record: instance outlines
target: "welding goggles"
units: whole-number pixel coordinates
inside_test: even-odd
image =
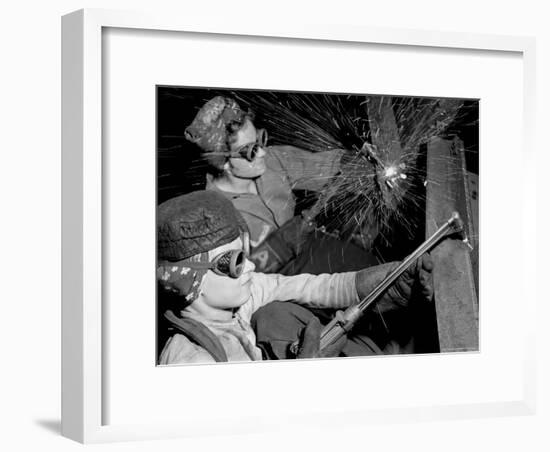
[[[243,273],[246,262],[247,253],[241,249],[236,250],[230,250],[222,253],[209,262],[185,262],[184,266],[193,269],[209,269],[221,276],[227,276],[233,278],[239,278]]]
[[[235,158],[242,158],[248,160],[249,162],[253,161],[257,154],[260,148],[264,148],[267,144],[268,136],[266,129],[258,129],[257,132],[256,142],[247,144],[234,151],[229,154],[230,157]]]

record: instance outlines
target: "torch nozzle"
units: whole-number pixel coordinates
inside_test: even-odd
[[[448,222],[449,226],[452,228],[453,232],[459,235],[463,242],[468,246],[471,251],[473,248],[469,241],[464,225],[464,223],[461,218],[458,212],[454,211],[451,216]]]
[[[454,211],[448,221],[449,226],[457,233],[460,233],[464,231],[464,224],[458,212]]]

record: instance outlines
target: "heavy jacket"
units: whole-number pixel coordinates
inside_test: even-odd
[[[229,361],[250,361],[262,359],[261,351],[256,346],[256,337],[250,325],[251,317],[258,309],[275,300],[284,301],[292,300],[297,303],[316,308],[344,308],[358,302],[355,280],[355,272],[333,274],[285,276],[274,274],[253,273],[251,287],[251,298],[237,310],[231,320],[227,322],[214,321],[192,315],[183,310],[182,316],[187,316],[206,325],[220,340],[226,352]],[[160,356],[159,364],[164,365],[173,364],[215,362],[212,356],[200,346],[192,342],[181,334],[177,334],[168,340]]]
[[[320,152],[310,152],[291,146],[272,146],[266,149],[265,161],[266,165],[266,172],[255,180],[258,194],[246,193],[233,193],[219,190],[214,184],[211,176],[207,177],[206,190],[217,190],[230,199],[235,207],[243,216],[248,225],[250,231],[251,247],[257,247],[273,231],[278,229],[293,217],[296,204],[292,189],[319,191],[340,168],[340,161],[344,151],[340,150],[335,150]]]

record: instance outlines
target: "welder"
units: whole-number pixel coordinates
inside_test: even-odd
[[[235,100],[227,97],[217,96],[207,102],[200,110],[185,132],[186,138],[198,146],[208,166],[206,189],[219,191],[229,199],[245,219],[249,228],[252,252],[251,257],[258,270],[267,273],[276,272],[289,275],[303,273],[318,274],[322,273],[357,270],[378,263],[372,254],[348,241],[342,241],[316,226],[307,215],[296,214],[296,199],[293,190],[304,190],[320,192],[330,179],[341,171],[346,171],[346,161],[350,153],[340,149],[332,149],[321,152],[312,152],[288,145],[267,146],[267,130],[255,128],[253,113],[242,109]]]

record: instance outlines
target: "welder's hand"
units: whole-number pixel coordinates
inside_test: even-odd
[[[413,294],[417,294],[424,301],[430,302],[433,297],[433,280],[432,276],[433,266],[433,262],[429,254],[426,253],[407,269],[388,289],[375,304],[377,310],[381,313],[408,306]],[[364,269],[356,273],[356,287],[359,298],[363,299],[384,279],[387,274],[399,265],[399,263],[390,263]]]
[[[398,278],[392,286],[388,290],[388,295],[392,297],[395,301],[406,305],[413,295],[413,291],[417,291],[422,300],[431,301],[433,297],[433,262],[429,254],[425,253]]]
[[[434,264],[430,254],[426,253],[417,260],[417,277],[420,293],[424,301],[431,302],[433,299],[434,295],[433,274]]]
[[[337,342],[328,347],[322,352],[320,352],[320,337],[322,328],[319,319],[316,317],[312,317],[302,331],[300,341],[299,349],[296,358],[299,359],[325,357],[334,357],[339,355],[347,340],[346,336],[341,337]]]

